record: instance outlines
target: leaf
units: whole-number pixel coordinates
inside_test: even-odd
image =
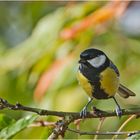
[[[37,117],[37,115],[32,115],[34,116],[28,116],[19,120],[13,124],[12,124],[5,128],[1,130],[0,134],[0,138],[8,139],[9,138],[19,132],[25,128],[34,121]]]
[[[65,66],[70,63],[72,58],[71,55],[70,55],[66,57],[65,58],[56,60],[52,65],[49,70],[45,71],[42,75],[36,87],[34,94],[34,98],[36,101],[40,101],[49,87],[56,78],[56,77],[60,72],[64,66]]]
[[[39,20],[30,37],[20,44],[13,48],[7,51],[4,54],[0,59],[0,74],[4,74],[10,71],[17,70],[16,74],[20,74],[26,72],[24,71],[28,70],[35,64],[43,57],[47,55],[48,58],[56,52],[58,48],[57,43],[58,45],[60,41],[61,43],[60,36],[60,32],[63,27],[67,22],[76,18],[80,18],[90,11],[91,11],[93,7],[92,7],[90,3],[90,9],[89,7],[88,9],[89,5],[82,3],[83,4],[78,4],[74,6],[68,7],[59,8],[54,12],[47,15]],[[80,13],[79,11],[80,8]]]
[[[6,114],[0,114],[0,130],[4,128],[5,127],[6,127],[11,124],[15,122],[15,120],[11,118],[10,117],[5,115]]]
[[[124,5],[119,1],[115,1],[110,3],[108,3],[104,6],[94,12],[85,18],[79,23],[75,25],[72,26],[72,27],[64,29],[61,33],[61,37],[64,39],[69,39],[73,38],[79,33],[86,30],[88,28],[92,26],[94,26],[95,28],[95,26],[105,22],[106,21],[110,20],[111,19],[116,15],[121,15],[121,14],[126,7],[128,3],[124,3]]]

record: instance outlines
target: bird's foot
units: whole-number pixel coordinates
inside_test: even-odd
[[[117,117],[118,115],[120,119],[122,115],[122,109],[118,107],[117,106],[116,110]]]
[[[80,113],[80,117],[85,118],[86,114],[87,116],[87,111],[88,105],[92,102],[93,98],[89,98],[89,100],[87,104],[85,106]]]
[[[87,107],[85,106],[80,113],[80,117],[85,118],[85,117],[87,114]]]

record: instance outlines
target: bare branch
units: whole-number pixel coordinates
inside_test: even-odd
[[[71,121],[78,120],[76,119],[81,119],[80,113],[78,112],[68,112],[54,111],[42,109],[29,107],[21,105],[20,103],[16,103],[15,105],[9,103],[5,100],[1,98],[0,99],[0,110],[7,109],[14,110],[18,110],[31,112],[41,115],[49,115],[61,117],[69,117]],[[115,110],[113,111],[104,111],[94,108],[93,111],[89,112],[88,111],[85,117],[85,119],[88,118],[95,118],[110,117],[117,116]],[[122,116],[127,115],[132,115],[134,114],[139,115],[140,113],[140,108],[134,108],[130,109],[123,109],[122,112]]]
[[[136,118],[136,115],[131,115],[128,119],[123,122],[123,123],[117,131],[118,132],[120,132],[132,119]],[[114,134],[113,139],[115,139],[119,136],[117,135],[115,135]]]
[[[41,121],[35,121],[35,122],[29,125],[28,127],[41,127],[39,126],[45,127],[49,127],[47,126],[52,127],[56,127],[56,123],[55,122]]]
[[[54,111],[42,109],[29,107],[21,105],[20,103],[12,104],[11,104],[7,101],[1,98],[0,99],[0,110],[6,109],[15,110],[26,111],[35,113],[41,115],[47,115],[62,117],[63,119],[58,121],[56,124],[53,124],[55,128],[54,129],[52,133],[49,137],[49,139],[57,139],[59,135],[60,136],[64,136],[66,130],[73,131],[71,132],[79,133],[81,135],[119,135],[130,134],[132,135],[136,133],[140,133],[139,131],[129,132],[94,132],[81,132],[77,130],[74,130],[68,129],[68,125],[72,122],[73,122],[78,119],[82,119],[79,112],[68,112]],[[88,118],[97,118],[110,117],[117,116],[115,111],[103,111],[98,109],[94,107],[92,112],[87,112],[85,119]],[[131,109],[123,109],[122,112],[122,116],[127,115],[134,115],[134,114],[139,116],[140,112],[140,108],[135,108]]]
[[[58,136],[60,136],[64,137],[65,131],[66,131],[68,126],[70,123],[70,121],[66,120],[59,120],[56,124],[56,126],[53,131],[52,133],[48,138],[49,140],[53,140],[58,138]]]
[[[108,131],[104,132],[87,132],[83,131],[75,130],[68,128],[67,129],[67,130],[72,132],[77,133],[81,135],[125,135],[132,136],[130,135],[140,134],[140,131],[134,131],[120,132],[106,132]]]
[[[105,118],[101,118],[99,124],[98,124],[96,132],[98,132],[98,134],[105,120]],[[99,135],[95,135],[94,139],[97,140],[98,136]]]

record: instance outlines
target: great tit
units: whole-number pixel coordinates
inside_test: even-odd
[[[83,117],[86,115],[88,106],[94,98],[99,99],[106,99],[113,98],[117,106],[116,111],[116,112],[119,117],[122,115],[122,111],[114,96],[117,92],[121,97],[126,98],[127,98],[130,96],[135,96],[135,93],[134,93],[120,83],[119,76],[120,76],[119,72],[117,68],[113,63],[107,56],[105,53],[99,50],[94,48],[90,48],[90,49],[85,50],[80,54],[79,67],[77,77],[80,84],[86,92],[90,98],[89,97],[90,100],[89,101],[80,113],[81,117]]]

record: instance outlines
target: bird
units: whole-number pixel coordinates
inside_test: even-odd
[[[121,97],[126,98],[127,98],[130,96],[135,96],[135,93],[130,90],[126,87],[120,83],[120,74],[118,69],[104,52],[98,49],[93,48],[89,48],[80,53],[79,67],[77,73],[77,78],[79,82],[79,83],[85,91],[89,97],[89,101],[88,102],[84,107],[80,113],[81,118],[82,117],[85,117],[87,113],[87,109],[89,104],[91,103],[94,98],[99,99],[108,99],[112,98],[115,102],[117,106],[116,108],[116,112],[117,116],[121,117],[122,113],[122,110],[115,97],[116,93],[118,93]]]

